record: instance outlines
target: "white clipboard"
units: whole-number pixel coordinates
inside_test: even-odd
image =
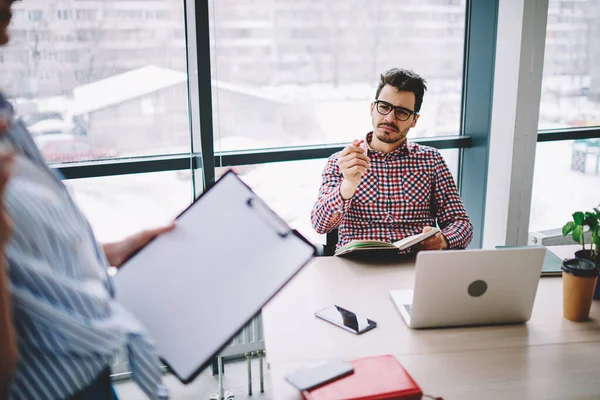
[[[229,342],[262,308],[315,254],[315,247],[293,230],[261,201],[231,170],[222,177],[179,216],[174,230],[158,237],[127,261],[114,278],[117,301],[136,316],[146,327],[154,339],[159,355],[174,374],[185,384],[190,383]]]

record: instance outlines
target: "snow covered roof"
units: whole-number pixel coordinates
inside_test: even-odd
[[[131,100],[164,89],[183,83],[187,81],[187,74],[177,71],[158,67],[150,65],[143,67],[77,87],[73,89],[73,115],[80,115],[95,111]]]
[[[187,81],[187,74],[177,71],[150,65],[80,86],[73,89],[73,115],[81,115],[119,104],[183,83]],[[216,88],[275,102],[285,102],[284,100],[263,91],[221,81],[211,80],[211,86]]]

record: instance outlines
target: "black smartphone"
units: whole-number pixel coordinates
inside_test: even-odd
[[[361,334],[377,326],[376,322],[367,318],[358,315],[353,312],[336,305],[334,305],[314,313],[317,317],[329,322],[353,333],[357,334]]]
[[[323,385],[353,373],[354,369],[350,363],[340,360],[334,360],[312,368],[303,369],[292,373],[285,377],[286,380],[300,391],[309,390]]]

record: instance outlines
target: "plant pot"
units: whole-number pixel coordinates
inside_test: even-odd
[[[580,250],[575,252],[575,258],[581,259],[585,259],[593,262],[600,267],[600,256],[594,256],[594,252],[591,250]],[[595,300],[600,300],[600,279],[599,279],[594,291],[593,298]]]

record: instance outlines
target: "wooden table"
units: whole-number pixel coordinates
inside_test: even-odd
[[[294,370],[336,358],[349,359],[393,353],[426,392],[449,399],[600,399],[600,306],[593,304],[590,322],[574,323],[562,318],[562,281],[560,277],[545,277],[540,280],[531,320],[527,324],[426,330],[412,330],[407,327],[390,299],[389,291],[395,289],[412,289],[414,281],[414,263],[410,260],[392,262],[386,261],[364,263],[335,257],[322,257],[313,259],[263,310],[263,323],[267,356],[271,370],[274,398],[280,400],[301,398],[294,388],[285,382],[283,377]],[[334,303],[377,321],[379,327],[362,335],[355,335],[317,319],[313,312]]]

